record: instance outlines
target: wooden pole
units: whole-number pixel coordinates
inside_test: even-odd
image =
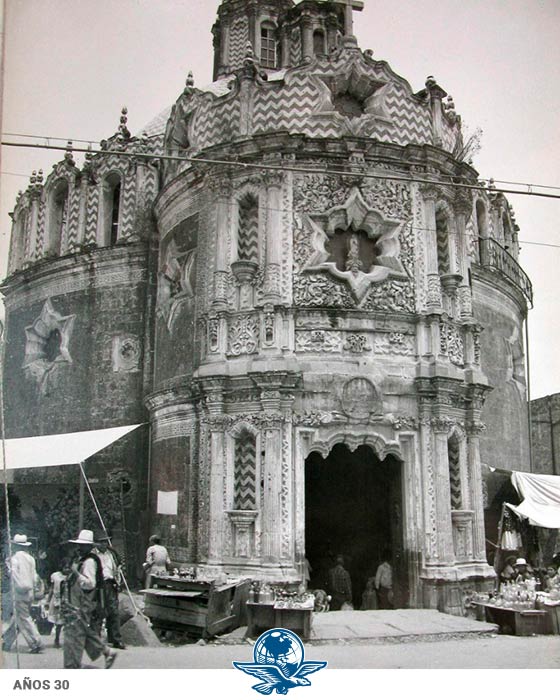
[[[496,592],[499,590],[500,584],[501,559],[502,553],[502,545],[503,523],[505,512],[506,505],[503,502],[502,506],[501,515],[499,523],[498,534],[498,540],[496,553],[494,563],[494,568],[497,574],[495,590]]]
[[[84,528],[84,517],[85,495],[85,487],[83,473],[80,465],[79,470],[79,495],[78,532],[81,532]]]

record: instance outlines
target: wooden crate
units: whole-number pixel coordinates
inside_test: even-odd
[[[245,601],[248,594],[250,582],[244,581],[217,586],[211,582],[188,581],[184,579],[161,577],[153,577],[152,582],[158,587],[142,590],[145,597],[145,613],[151,620],[155,629],[184,631],[194,636],[206,638],[234,629],[245,622]]]
[[[309,639],[311,634],[312,618],[313,609],[275,607],[274,603],[265,604],[249,602],[247,604],[248,625],[247,636],[252,638],[257,637],[264,632],[270,629],[279,628],[289,629],[297,634],[303,639]]]

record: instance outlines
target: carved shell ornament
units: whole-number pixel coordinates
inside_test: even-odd
[[[45,303],[40,315],[26,330],[25,357],[22,365],[28,375],[36,380],[42,393],[46,393],[50,375],[60,363],[72,363],[69,346],[75,319],[75,315],[63,316],[55,311],[49,298]]]
[[[408,277],[399,259],[400,250],[399,233],[402,226],[401,222],[387,219],[379,212],[369,207],[364,200],[358,188],[354,187],[343,205],[332,208],[324,214],[305,215],[307,225],[311,232],[311,253],[303,267],[303,271],[308,272],[324,271],[347,283],[358,302],[362,301],[373,284],[383,282],[389,277],[401,279]]]

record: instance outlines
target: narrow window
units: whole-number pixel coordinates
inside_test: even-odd
[[[49,232],[49,238],[48,253],[60,254],[63,239],[68,217],[68,204],[69,190],[67,180],[61,180],[55,187],[52,193]]]
[[[275,28],[272,23],[266,22],[261,25],[261,51],[260,60],[262,67],[272,69],[276,68],[277,64],[276,55],[277,46],[275,36]]]
[[[101,246],[111,246],[116,244],[119,238],[119,229],[121,214],[120,210],[121,206],[121,179],[118,174],[112,173],[106,177],[103,183],[103,206],[102,210],[103,226]]]
[[[319,56],[325,55],[325,37],[324,32],[320,30],[316,30],[313,35],[314,55]]]

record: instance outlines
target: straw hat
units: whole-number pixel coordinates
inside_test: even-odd
[[[11,544],[27,547],[31,546],[31,542],[29,542],[26,535],[19,534],[15,534]]]
[[[515,566],[527,566],[527,561],[523,558],[518,558],[515,562]]]
[[[94,540],[93,531],[89,530],[82,530],[79,534],[77,539],[69,540],[68,543],[81,544],[88,544],[93,545],[97,543]]]

